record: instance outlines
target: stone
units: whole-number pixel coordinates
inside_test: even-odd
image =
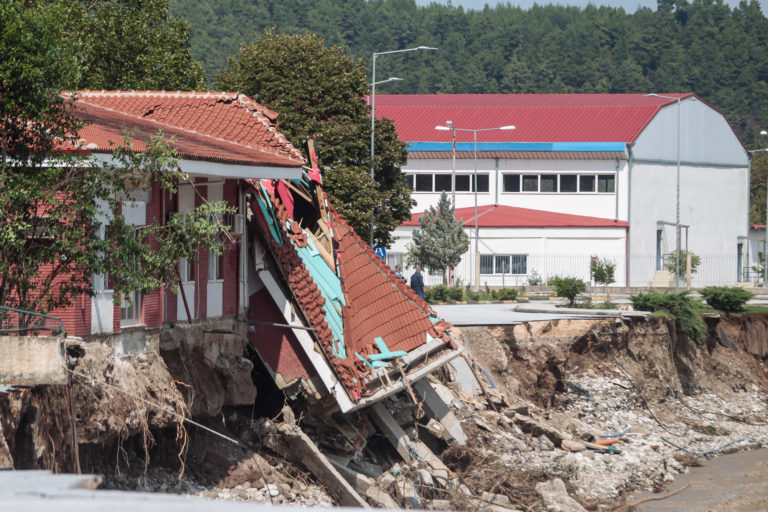
[[[434,482],[433,478],[431,474],[428,470],[424,469],[418,469],[416,474],[420,483],[426,486],[430,487],[434,487]]]
[[[384,473],[378,480],[379,484],[384,490],[389,491],[393,488],[396,480],[394,476],[390,473]]]
[[[511,505],[511,501],[507,496],[499,494],[491,493],[484,490],[481,496],[483,501],[490,504],[501,505]]]
[[[375,486],[372,486],[365,491],[364,496],[370,503],[379,508],[394,510],[400,508],[392,497],[381,489]]]
[[[554,512],[587,512],[581,505],[568,495],[564,482],[557,478],[549,481],[539,483],[534,487],[543,500],[547,510]]]
[[[586,450],[586,445],[579,441],[572,440],[566,439],[561,440],[561,449],[571,452],[581,452]]]
[[[563,439],[571,438],[569,436],[555,429],[548,425],[526,416],[517,415],[514,419],[516,424],[521,428],[523,432],[528,433],[536,437],[546,436],[555,446],[559,447]]]

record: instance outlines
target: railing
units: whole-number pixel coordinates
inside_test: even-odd
[[[9,335],[36,334],[42,331],[50,331],[52,336],[66,336],[66,332],[62,321],[60,318],[34,312],[4,306],[0,306],[0,335]],[[48,321],[52,321],[56,323],[56,327],[48,326]]]

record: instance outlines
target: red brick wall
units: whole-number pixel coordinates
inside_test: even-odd
[[[149,328],[158,327],[162,326],[162,322],[163,296],[162,289],[158,289],[143,296],[142,300],[141,315],[142,323]],[[151,197],[146,208],[146,224],[151,224],[155,221],[165,221],[162,218],[162,191],[158,183],[154,182],[151,188]],[[157,240],[154,239],[149,242],[153,249],[159,246]]]
[[[223,289],[223,315],[236,315],[238,310],[238,284],[239,268],[238,264],[239,260],[239,242],[234,245],[227,244],[226,248],[223,255],[223,264],[222,275],[224,280]],[[223,199],[232,207],[239,208],[237,180],[228,179],[225,182],[223,190]]]
[[[177,296],[169,286],[165,288],[164,298],[166,302],[166,315],[165,322],[173,322],[178,319],[177,310],[178,301]],[[178,201],[176,195],[165,192],[165,209],[166,215],[178,211]]]

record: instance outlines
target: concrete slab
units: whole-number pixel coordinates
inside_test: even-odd
[[[467,443],[467,437],[462,428],[460,423],[449,407],[440,397],[430,384],[428,380],[422,379],[413,385],[416,393],[423,402],[424,409],[428,416],[440,422],[445,428],[450,435],[458,444],[463,445]]]
[[[0,336],[0,385],[61,385],[67,383],[67,374],[65,366],[65,353],[62,337],[7,336]]]

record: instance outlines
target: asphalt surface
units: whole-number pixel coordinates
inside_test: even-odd
[[[467,304],[445,305],[431,305],[438,315],[450,323],[458,326],[491,325],[512,325],[526,322],[547,320],[581,318],[589,318],[598,316],[588,310],[584,310],[584,314],[564,313],[555,312],[555,304],[547,304],[537,305],[536,312],[517,311],[518,306],[522,308],[522,304],[491,303],[493,304]]]

